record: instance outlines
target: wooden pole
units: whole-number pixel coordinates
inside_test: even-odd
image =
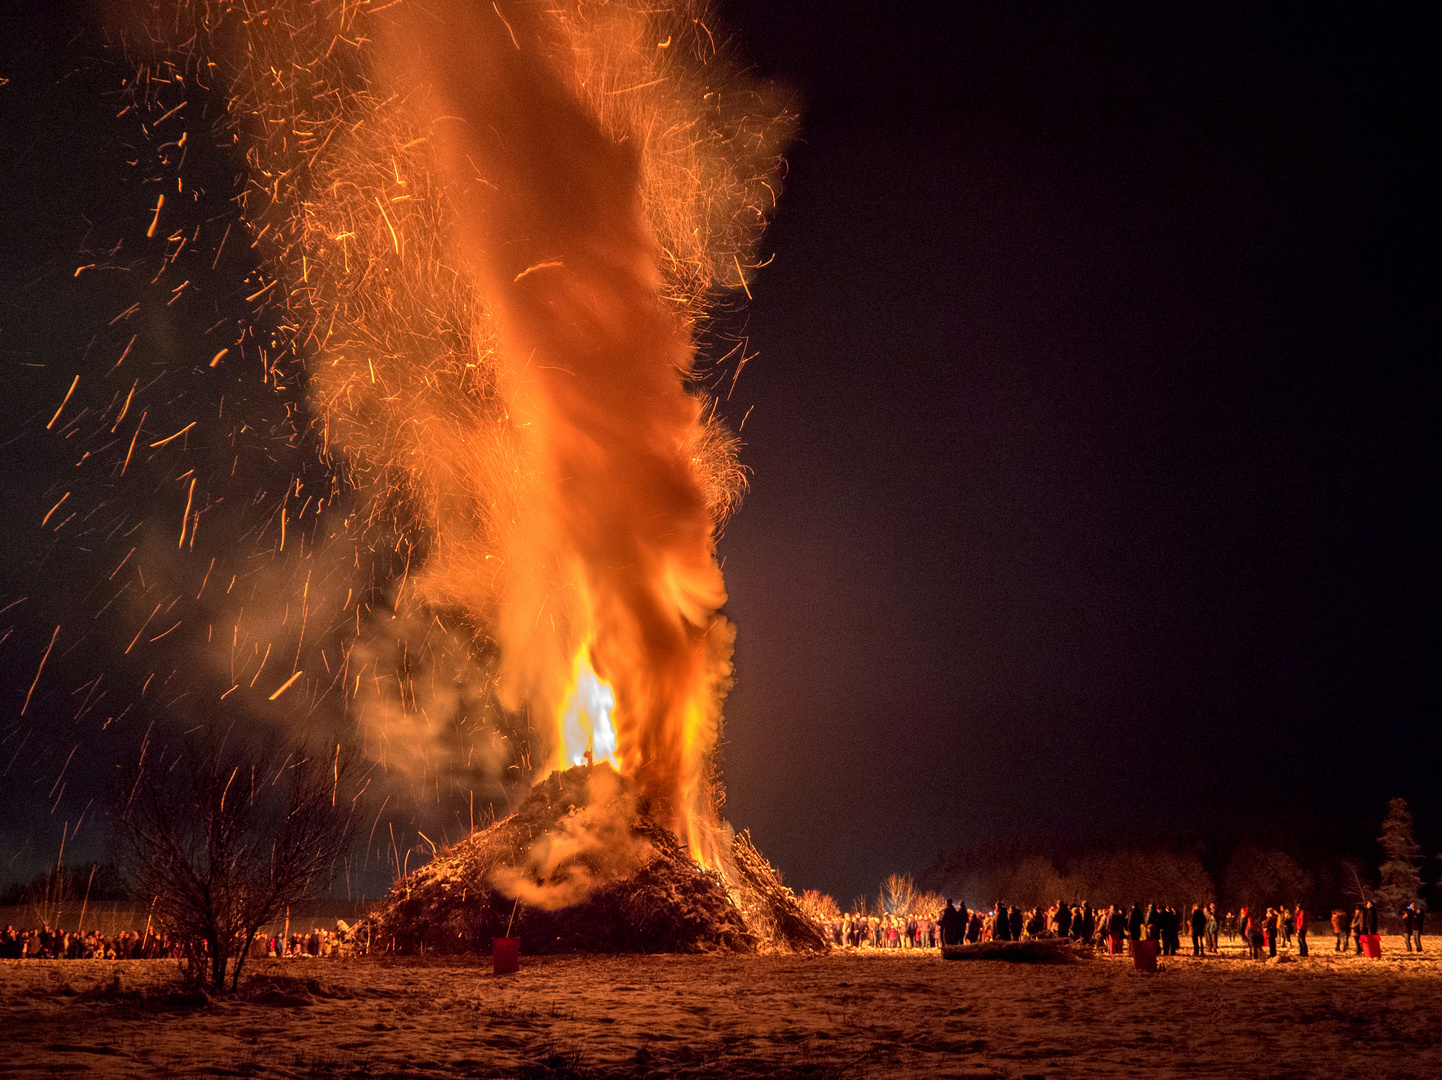
[[[88,897],[96,870],[98,866],[93,864],[87,883],[87,887],[79,919],[79,924],[77,928],[77,936],[83,932],[83,923],[88,905]]]
[[[153,918],[153,910],[155,905],[158,900],[158,896],[153,899],[151,908],[148,917],[141,945],[141,952],[144,953],[151,927],[151,923]]]

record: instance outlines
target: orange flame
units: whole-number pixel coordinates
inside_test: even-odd
[[[333,7],[300,0],[231,4],[180,0],[191,26],[163,13],[154,32],[225,58],[234,129],[248,139],[245,213],[256,245],[288,287],[268,293],[307,360],[307,392],[324,445],[363,498],[354,524],[423,557],[393,586],[396,614],[446,615],[487,659],[499,703],[551,726],[550,767],[612,760],[703,863],[717,825],[710,769],[731,672],[733,628],[719,613],[726,596],[713,536],[745,485],[732,435],[711,418],[695,382],[695,333],[717,288],[745,288],[751,249],[771,207],[789,118],[755,88],[729,83],[701,4],[571,0],[365,0]],[[359,708],[362,725],[383,744],[396,710]],[[362,694],[366,683],[351,671],[346,695]]]
[[[614,721],[615,758],[657,812],[705,859],[703,836],[712,813],[702,785],[730,675],[731,629],[718,614],[726,595],[714,552],[714,519],[691,452],[702,436],[702,404],[685,389],[694,359],[689,328],[665,302],[660,248],[645,215],[641,157],[635,142],[610,133],[577,92],[574,68],[555,62],[578,44],[537,5],[509,4],[506,12],[456,3],[440,19],[408,9],[398,17],[388,44],[399,68],[428,87],[417,108],[421,129],[429,131],[456,213],[458,255],[494,316],[504,389],[512,421],[526,436],[543,480],[531,496],[538,527],[530,537],[571,596],[570,634],[587,643],[570,658],[559,650],[548,581],[522,578],[501,602],[497,637],[513,664],[508,688],[522,701],[554,702],[559,726],[556,764],[575,762],[599,731]],[[587,26],[585,44],[619,51],[635,45],[645,21],[632,18]],[[614,706],[585,713],[579,706],[610,696]]]

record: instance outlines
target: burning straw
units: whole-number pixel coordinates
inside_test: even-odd
[[[413,649],[385,644],[410,625],[456,642],[499,711],[540,724],[547,748],[536,775],[588,761],[612,761],[694,859],[721,867],[730,853],[715,812],[713,754],[731,674],[733,628],[719,612],[726,598],[713,538],[745,487],[735,439],[713,416],[695,351],[713,297],[746,284],[756,242],[773,203],[790,119],[769,94],[736,78],[699,5],[527,0],[332,0],[187,0],[150,7],[140,24],[182,59],[175,76],[225,88],[229,126],[248,164],[243,216],[269,275],[250,297],[275,312],[292,353],[303,359],[311,421],[332,464],[360,498],[348,525],[362,546],[382,539],[408,554],[391,591],[392,620],[356,615],[338,686],[374,757],[405,768],[429,702],[411,678]]]

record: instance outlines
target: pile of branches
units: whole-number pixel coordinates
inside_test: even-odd
[[[744,914],[748,925],[763,943],[784,951],[827,951],[831,943],[818,924],[804,913],[793,891],[782,884],[781,877],[753,844],[748,830],[734,835],[731,843],[729,872],[734,885],[733,898]]]
[[[628,785],[604,764],[557,772],[534,788],[514,814],[438,853],[432,861],[396,883],[386,903],[348,934],[357,948],[406,954],[490,951],[492,937],[519,936],[526,954],[563,953],[824,951],[828,946],[818,927],[801,913],[794,896],[744,833],[730,839],[730,861],[723,874],[699,866],[669,829],[656,822],[634,798]],[[534,873],[538,855],[583,834],[592,840],[549,867],[544,881]],[[605,780],[614,795],[598,806],[593,778]],[[569,882],[573,895],[550,895],[547,881]]]

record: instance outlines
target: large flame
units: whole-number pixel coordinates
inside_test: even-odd
[[[539,483],[528,494],[530,572],[516,576],[500,594],[496,635],[507,658],[508,692],[557,716],[558,764],[589,750],[569,742],[581,697],[615,704],[574,725],[576,743],[614,725],[614,757],[653,805],[705,859],[703,769],[716,740],[720,703],[730,679],[731,630],[718,613],[726,597],[712,542],[715,524],[690,450],[700,441],[702,403],[686,391],[694,348],[683,314],[665,304],[660,248],[642,202],[642,131],[609,131],[584,100],[576,56],[580,50],[619,54],[657,49],[645,20],[629,12],[574,23],[553,18],[539,4],[456,4],[428,9],[414,4],[399,11],[386,36],[390,69],[422,84],[412,103],[419,128],[429,134],[455,213],[457,257],[493,316],[503,392],[512,422],[534,452]],[[557,664],[558,646],[579,637],[582,659]],[[555,597],[558,570],[566,599]]]
[[[578,653],[574,662],[571,685],[559,716],[554,768],[563,768],[600,762],[618,766],[616,733],[612,717],[616,703],[614,688],[595,673],[585,649]]]
[[[190,0],[197,45],[227,58],[233,122],[250,143],[246,215],[256,241],[285,285],[286,322],[306,360],[309,396],[326,447],[367,502],[356,525],[410,553],[393,598],[394,608],[463,624],[480,652],[498,652],[493,685],[500,704],[550,729],[550,767],[611,760],[704,863],[715,824],[712,760],[731,671],[733,627],[718,613],[727,598],[713,538],[743,487],[733,439],[714,419],[696,383],[695,335],[717,287],[743,287],[753,245],[772,203],[786,119],[753,90],[727,81],[701,7],[579,0],[385,0],[335,3]],[[355,702],[363,725],[385,740],[387,715]]]

